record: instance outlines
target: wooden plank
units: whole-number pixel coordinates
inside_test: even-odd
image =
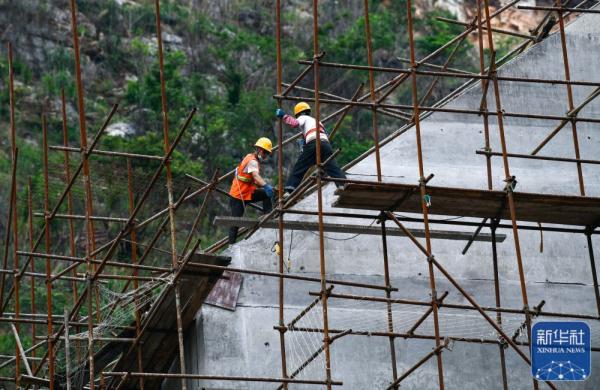
[[[240,273],[234,273],[225,271],[221,279],[219,280],[206,299],[205,303],[215,306],[223,308],[228,310],[235,311],[237,301],[243,278]]]
[[[376,226],[343,224],[324,223],[324,231],[334,233],[362,234],[369,235],[381,235],[381,228]],[[252,227],[259,221],[248,218],[239,218],[227,216],[217,216],[214,220],[214,224],[219,226],[226,227],[236,226],[243,227]],[[468,240],[472,237],[473,232],[445,230],[430,230],[430,238],[452,240]],[[305,221],[290,221],[286,220],[284,225],[286,230],[307,231],[318,231],[318,223]],[[387,226],[387,232],[388,236],[405,236],[405,233],[399,228]],[[491,234],[487,233],[480,233],[474,241],[491,242]],[[263,228],[274,229],[278,229],[278,222],[273,219],[264,223]],[[425,237],[425,231],[422,229],[415,229],[411,228],[410,231],[417,237]],[[496,233],[497,242],[503,242],[506,238],[505,234]]]
[[[583,226],[595,225],[600,219],[600,198],[532,193],[514,192],[515,207],[517,220],[522,221]],[[416,213],[421,213],[421,207],[420,192],[414,192],[414,185],[393,184],[383,183],[379,185],[352,183],[336,191],[338,197],[333,207],[375,210],[389,210],[396,202],[407,194],[407,199],[393,211]],[[431,196],[432,204],[429,209],[430,215],[458,216],[482,218],[495,218],[506,196],[504,191],[495,191],[427,186],[427,194]],[[510,219],[509,208],[505,206],[499,217],[503,219]]]

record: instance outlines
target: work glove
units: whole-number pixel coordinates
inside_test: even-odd
[[[273,197],[274,193],[273,187],[269,184],[265,184],[265,187],[264,185],[263,189],[268,197],[271,198]]]
[[[278,108],[275,113],[278,118],[283,118],[285,115],[285,111],[280,108]]]

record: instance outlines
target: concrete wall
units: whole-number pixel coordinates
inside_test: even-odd
[[[278,299],[277,280],[249,275],[244,279],[236,312],[205,306],[198,312],[196,326],[187,336],[188,371],[215,375],[280,376],[279,335],[272,327],[278,323]],[[596,314],[586,239],[583,234],[544,233],[541,254],[539,232],[521,231],[520,236],[530,306],[545,300],[544,310]],[[437,113],[422,122],[422,135],[426,174],[436,173],[431,185],[476,188],[487,188],[485,158],[474,153],[484,146],[482,118],[474,116]],[[388,338],[345,336],[332,345],[333,379],[344,381],[344,389],[378,389],[387,387],[392,378]],[[328,233],[325,245],[328,277],[335,279],[383,284],[383,267],[380,237]],[[490,243],[475,242],[466,256],[460,255],[465,242],[433,240],[432,247],[436,257],[481,305],[494,305],[493,275]],[[498,346],[458,343],[443,354],[446,389],[501,389]],[[428,300],[430,292],[427,262],[407,238],[393,237],[389,239],[390,269],[393,285],[399,289],[393,297]],[[511,172],[518,180],[517,191],[578,195],[577,172],[574,164],[511,159]],[[567,40],[573,80],[600,80],[600,15],[586,15],[567,27]],[[503,107],[507,112],[531,112],[562,116],[567,110],[566,87],[503,82],[500,87]],[[553,35],[502,68],[499,74],[554,79],[564,78],[559,36]],[[341,329],[386,331],[385,305],[375,303],[330,300],[330,326]],[[418,176],[414,128],[381,149],[385,181],[417,184]],[[271,250],[277,231],[262,229],[249,239],[229,249],[233,266],[272,271],[277,271],[277,257]],[[503,307],[522,308],[522,303],[512,231],[501,230],[508,238],[498,246],[500,285]],[[509,118],[505,122],[508,151],[528,154],[551,130],[557,122]],[[290,251],[291,232],[286,231],[285,249],[292,259],[291,272],[314,276],[319,274],[318,236],[311,232],[294,232]],[[490,327],[472,312],[441,309],[440,316],[442,334],[458,337],[494,337]],[[316,283],[285,281],[286,322],[290,320],[313,299],[307,293],[320,289]],[[318,345],[321,335],[287,333],[288,372],[293,371]],[[399,372],[406,370],[434,347],[433,340],[395,340]],[[597,159],[600,148],[600,127],[596,124],[578,124],[581,158]],[[531,388],[529,368],[510,348],[506,353],[510,389]],[[437,389],[438,385],[436,360],[430,360],[402,383],[408,389]],[[574,158],[571,128],[568,124],[540,154]],[[399,305],[394,308],[395,331],[406,331],[425,309]],[[447,107],[478,108],[481,88],[477,83],[448,103]],[[264,384],[224,382],[193,382],[193,388],[216,389],[260,389],[278,387]],[[600,354],[593,353],[593,375],[585,382],[568,384],[559,388],[588,389],[600,388]],[[587,195],[600,197],[600,167],[584,166]],[[373,156],[369,156],[350,170],[351,177],[371,179],[375,172]],[[450,292],[446,302],[463,303],[467,301],[437,272],[437,290]],[[319,379],[324,378],[323,361],[320,357],[298,378]],[[493,181],[495,190],[503,188],[504,173],[500,158],[493,158]],[[298,326],[320,326],[321,314],[319,305]],[[379,292],[337,286],[334,291],[366,295],[383,295]],[[523,319],[505,315],[505,330],[511,335]],[[582,116],[600,118],[600,100],[582,111]],[[490,122],[492,149],[500,152],[497,124]],[[316,198],[313,194],[296,207],[303,209],[316,210]],[[589,87],[575,87],[574,92],[576,105],[591,91]],[[600,325],[591,321],[594,346],[600,347]],[[325,207],[328,211],[334,198],[332,186],[324,189]],[[423,334],[433,334],[432,322],[428,319],[419,330]],[[361,223],[365,222],[326,218],[326,222]],[[600,255],[600,238],[595,236],[596,256]],[[494,99],[489,95],[490,110],[494,110]],[[436,229],[453,229],[439,224]],[[293,385],[289,388],[317,387]]]

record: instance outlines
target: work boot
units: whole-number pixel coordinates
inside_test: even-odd
[[[286,201],[291,195],[294,192],[295,188],[290,186],[286,186],[285,188],[284,186],[284,191],[283,198],[282,196],[283,201]]]

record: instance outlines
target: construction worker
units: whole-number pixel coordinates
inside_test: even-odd
[[[264,180],[260,174],[260,163],[265,161],[272,151],[272,143],[270,139],[263,137],[257,140],[255,144],[255,151],[245,156],[236,169],[230,190],[230,201],[231,215],[234,217],[243,217],[246,204],[262,201],[262,205],[263,213],[269,213],[272,209],[273,187]],[[229,231],[229,243],[234,244],[236,240],[239,227],[231,227]]]
[[[321,141],[321,163],[326,160],[332,155],[332,149],[324,127],[321,122],[318,130],[315,118],[311,116],[311,107],[305,102],[300,102],[294,106],[294,117],[288,115],[281,109],[276,109],[276,116],[292,128],[300,128],[302,131],[302,150],[294,166],[291,174],[288,178],[285,184],[285,198],[299,185],[308,169],[316,163],[316,138],[318,133]],[[327,175],[333,178],[346,178],[345,174],[339,167],[335,159],[331,159],[324,167]]]

